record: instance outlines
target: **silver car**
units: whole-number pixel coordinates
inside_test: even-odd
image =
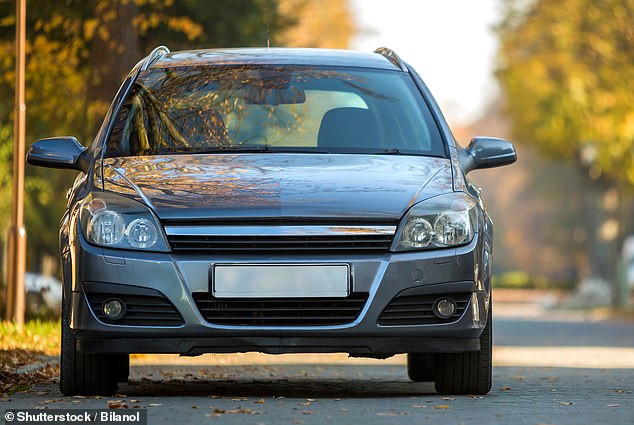
[[[517,158],[512,144],[500,139],[475,137],[465,150],[457,145],[433,98],[417,73],[389,49],[381,48],[372,53],[314,49],[237,49],[173,52],[160,46],[135,66],[121,86],[93,143],[86,149],[72,137],[45,138],[31,145],[27,159],[33,165],[79,170],[60,229],[63,288],[61,390],[65,395],[113,394],[129,374],[129,353],[175,353],[187,356],[254,351],[268,353],[345,352],[356,357],[386,358],[401,353],[408,353],[408,374],[413,381],[434,381],[439,393],[484,394],[491,389],[491,294],[492,226],[478,191],[465,176],[471,170],[510,164]]]

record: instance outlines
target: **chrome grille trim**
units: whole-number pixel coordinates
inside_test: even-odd
[[[347,235],[352,236],[357,235],[361,236],[366,235],[386,235],[393,236],[396,231],[396,226],[344,226],[340,225],[328,226],[321,225],[287,226],[271,225],[253,226],[249,225],[241,226],[210,226],[165,226],[165,231],[168,236],[247,236],[255,237],[262,236],[341,236]]]

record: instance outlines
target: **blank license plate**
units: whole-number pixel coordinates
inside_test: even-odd
[[[217,264],[212,267],[212,292],[214,297],[219,298],[284,298],[307,297],[348,297],[350,290],[350,273],[348,264],[333,265],[329,264],[321,265],[317,264],[303,265],[229,265]]]

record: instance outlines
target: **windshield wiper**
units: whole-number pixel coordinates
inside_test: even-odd
[[[264,145],[256,145],[234,146],[218,147],[207,149],[196,149],[179,151],[172,153],[193,154],[200,154],[223,153],[262,153],[260,152],[268,153],[273,152],[270,145],[262,144]]]
[[[257,145],[243,145],[220,147],[216,147],[208,149],[192,150],[186,150],[171,152],[177,154],[203,154],[226,153],[330,153],[328,150],[311,147],[303,147],[299,146],[295,147],[291,146],[274,146],[266,144],[261,144]]]

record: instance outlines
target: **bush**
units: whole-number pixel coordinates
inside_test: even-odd
[[[511,271],[498,275],[494,275],[492,278],[492,286],[495,288],[520,289],[546,289],[569,290],[573,289],[576,284],[572,281],[555,281],[536,276],[532,276],[522,271]]]

